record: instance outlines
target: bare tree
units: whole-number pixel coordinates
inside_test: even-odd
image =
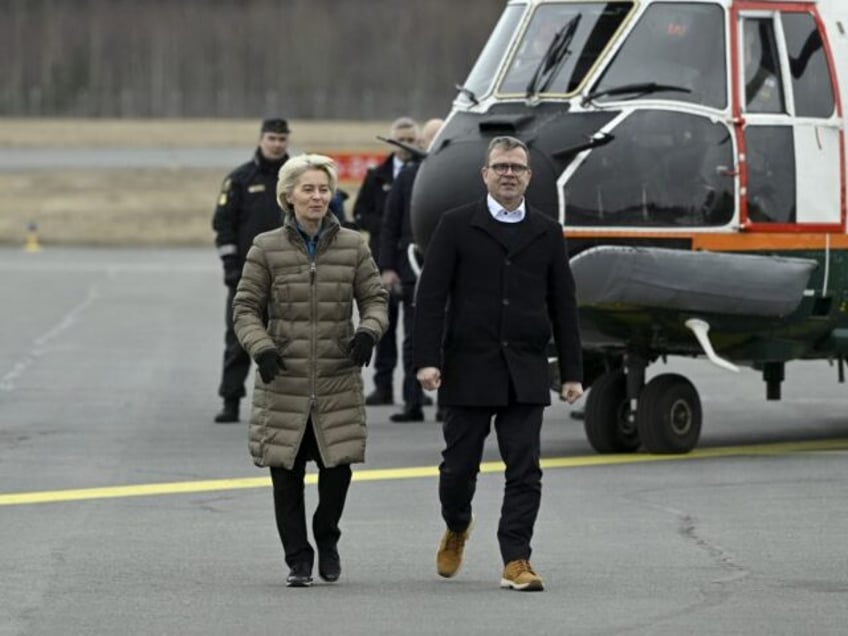
[[[425,118],[447,112],[454,94],[453,84],[463,80],[505,4],[502,0],[355,0],[0,0],[0,116],[253,117],[276,111],[300,118],[387,119],[403,112]]]

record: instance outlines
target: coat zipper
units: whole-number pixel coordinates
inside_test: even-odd
[[[310,260],[310,294],[312,305],[312,323],[313,327],[312,342],[312,359],[314,366],[311,373],[312,389],[310,400],[310,416],[316,405],[317,375],[317,344],[318,332],[317,309],[317,295],[315,282],[317,266],[315,260],[315,255]]]

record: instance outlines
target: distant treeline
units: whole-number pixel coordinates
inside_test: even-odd
[[[254,117],[278,112],[294,118],[388,119],[404,113],[423,118],[446,114],[455,93],[454,84],[463,81],[506,3],[502,0],[0,0],[0,116],[165,117]]]

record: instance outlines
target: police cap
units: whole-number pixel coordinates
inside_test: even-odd
[[[269,118],[262,121],[261,129],[261,133],[272,132],[270,133],[285,134],[291,133],[290,132],[287,121],[281,118]]]

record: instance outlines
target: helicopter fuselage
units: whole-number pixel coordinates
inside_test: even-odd
[[[605,379],[591,394],[587,405],[587,433],[597,450],[633,450],[638,428],[644,446],[656,452],[688,450],[694,443],[690,428],[667,423],[663,429],[639,420],[642,408],[632,408],[614,424],[591,396],[604,390],[604,400],[647,401],[642,418],[658,418],[671,394],[682,395],[691,419],[700,407],[680,380],[663,379],[658,390],[644,384],[644,367],[663,355],[705,355],[719,365],[748,365],[763,370],[769,398],[779,398],[784,364],[797,358],[835,358],[848,354],[848,234],[846,234],[846,179],[843,107],[848,78],[838,76],[848,66],[848,4],[838,0],[786,1],[688,0],[511,0],[454,103],[454,107],[418,172],[413,195],[413,230],[419,247],[424,250],[441,213],[486,195],[480,174],[487,146],[495,136],[515,135],[529,146],[532,175],[527,201],[562,222],[578,291],[587,385]]]

